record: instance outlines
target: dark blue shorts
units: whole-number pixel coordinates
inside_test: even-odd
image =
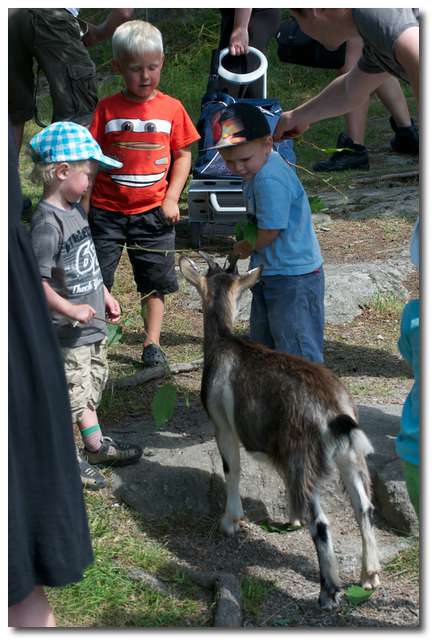
[[[322,267],[318,270],[307,274],[296,276],[265,276],[251,289],[253,294],[250,321],[250,327],[251,339],[278,351],[302,356],[312,362],[323,363],[324,325],[324,275]]]
[[[178,290],[178,285],[175,269],[175,233],[174,226],[165,220],[160,207],[139,214],[129,215],[90,207],[89,222],[105,286],[110,290],[113,286],[115,273],[124,247],[126,247],[132,267],[138,292],[144,295],[154,290],[160,294],[169,294]]]

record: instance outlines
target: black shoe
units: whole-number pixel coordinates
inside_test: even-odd
[[[368,152],[365,146],[354,143],[352,139],[343,132],[338,136],[337,143],[337,147],[343,150],[337,151],[327,160],[320,161],[313,166],[313,170],[317,172],[343,171],[353,169],[360,169],[369,170],[369,163]]]
[[[168,366],[168,362],[166,357],[158,345],[152,343],[144,347],[141,359],[142,359],[143,365],[147,367],[162,366]]]
[[[398,153],[405,154],[418,155],[419,151],[419,135],[418,128],[415,122],[411,118],[411,126],[407,127],[397,127],[397,126],[392,116],[390,119],[390,124],[396,135],[392,138],[390,142],[392,150]]]
[[[76,450],[81,482],[83,487],[89,490],[96,491],[105,487],[107,483],[105,479],[98,469],[89,464],[89,463],[80,453],[78,449]]]

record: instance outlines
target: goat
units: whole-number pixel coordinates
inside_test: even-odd
[[[322,608],[336,607],[341,587],[327,519],[320,505],[319,486],[335,464],[351,500],[362,537],[362,561],[361,582],[364,589],[372,589],[379,585],[379,562],[371,518],[373,509],[370,496],[370,478],[365,457],[374,451],[367,437],[359,427],[352,399],[342,383],[324,366],[311,363],[300,357],[274,351],[262,345],[233,335],[232,330],[241,294],[257,282],[261,274],[261,266],[239,276],[234,259],[224,270],[207,255],[201,252],[208,264],[207,276],[202,276],[193,261],[183,255],[179,262],[180,270],[186,279],[196,287],[202,299],[204,320],[204,366],[201,390],[201,400],[215,427],[217,444],[222,460],[227,496],[225,512],[221,521],[222,531],[230,536],[239,530],[239,522],[244,515],[239,490],[240,466],[239,442],[250,454],[258,454],[272,464],[284,482],[290,502],[291,516],[307,523],[317,552],[321,584],[319,602]]]

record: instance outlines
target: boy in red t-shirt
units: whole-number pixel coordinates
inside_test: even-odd
[[[156,27],[142,20],[127,21],[115,30],[112,41],[113,53],[113,69],[122,75],[125,83],[123,91],[100,101],[90,126],[90,131],[105,153],[123,162],[123,168],[106,175],[98,174],[92,193],[89,221],[105,286],[110,290],[113,284],[115,272],[125,245],[133,268],[135,282],[141,296],[146,333],[142,358],[145,367],[163,364],[167,361],[160,347],[160,335],[164,311],[164,295],[178,290],[175,268],[175,226],[180,217],[178,202],[191,168],[191,156],[190,145],[200,137],[180,101],[157,90],[164,60],[162,36]]]

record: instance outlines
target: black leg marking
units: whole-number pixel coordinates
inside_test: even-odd
[[[221,454],[223,466],[223,470],[225,475],[229,474],[229,466],[224,457]]]

